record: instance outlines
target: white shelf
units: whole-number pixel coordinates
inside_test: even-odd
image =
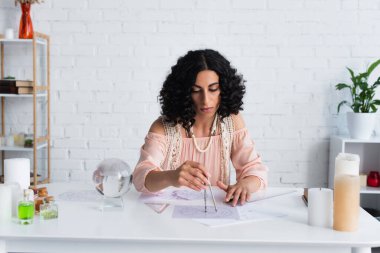
[[[361,193],[370,194],[380,194],[380,187],[361,187],[360,193],[361,191]]]
[[[0,97],[5,97],[22,98],[33,98],[33,94],[8,94],[0,93]],[[39,93],[35,95],[38,97],[46,97],[47,95],[47,93]]]
[[[5,151],[22,151],[33,152],[33,148],[31,147],[32,148],[28,148],[17,146],[0,146],[0,150]],[[47,147],[47,143],[45,143],[37,145],[37,150],[41,149],[45,147]]]
[[[0,39],[0,42],[3,43],[11,43],[9,44],[16,43],[23,43],[32,44],[33,40],[34,39]],[[40,39],[42,38],[37,38],[36,41],[36,43],[42,45],[47,45],[46,40]]]
[[[380,143],[380,137],[378,136],[373,137],[369,139],[353,139],[348,136],[335,136],[333,137],[338,138],[342,140],[343,142],[348,143]]]

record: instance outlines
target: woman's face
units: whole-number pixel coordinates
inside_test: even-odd
[[[198,73],[196,79],[194,86],[192,88],[192,94],[191,94],[193,102],[195,106],[196,114],[199,115],[213,115],[216,113],[220,103],[221,98],[220,97],[220,90],[219,77],[214,71],[210,70],[205,70]]]

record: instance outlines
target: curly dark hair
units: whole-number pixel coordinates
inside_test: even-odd
[[[232,67],[229,61],[217,51],[208,49],[191,51],[184,56],[180,57],[175,65],[171,69],[171,73],[167,76],[159,95],[159,99],[161,106],[161,114],[165,120],[169,123],[175,124],[179,123],[188,131],[195,121],[195,111],[191,95],[192,88],[195,83],[196,79],[198,73],[204,70],[211,70],[215,72],[219,78],[221,102],[218,109],[218,113],[222,119],[233,114],[237,114],[242,109],[243,101],[243,97],[245,93],[245,81],[241,75],[237,73],[236,69]]]

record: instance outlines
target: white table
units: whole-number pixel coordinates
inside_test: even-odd
[[[330,229],[307,226],[307,208],[302,202],[300,192],[273,198],[269,201],[275,210],[281,210],[289,213],[288,217],[264,221],[253,222],[230,226],[211,228],[191,220],[183,219],[172,219],[172,206],[160,214],[155,213],[152,209],[137,200],[139,194],[133,190],[125,195],[126,206],[123,211],[115,212],[102,212],[97,209],[99,203],[89,202],[77,202],[59,201],[59,219],[47,221],[36,219],[33,225],[21,225],[11,222],[0,224],[0,253],[7,252],[132,252],[182,252],[240,252],[330,252],[334,251],[343,252],[370,252],[372,247],[380,247],[380,223],[362,209],[360,216],[360,227],[358,231],[353,233],[339,232]],[[92,189],[91,185],[59,183],[47,185],[49,193],[56,196],[62,192],[75,189],[79,190]]]

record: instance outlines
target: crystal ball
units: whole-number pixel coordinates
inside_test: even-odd
[[[125,162],[119,159],[113,158],[104,160],[99,164],[93,174],[93,181],[98,192],[107,197],[119,197],[126,193],[130,188],[132,180],[132,172],[129,165]]]

